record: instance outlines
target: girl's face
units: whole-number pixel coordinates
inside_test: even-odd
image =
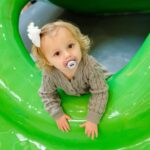
[[[58,69],[64,73],[68,73],[76,70],[80,61],[81,61],[82,55],[79,43],[78,42],[73,36],[71,32],[67,29],[62,27],[53,31],[51,34],[43,36],[41,40],[41,49],[44,55],[48,61],[51,66],[53,66]],[[67,63],[72,60],[76,60],[77,61],[77,65],[72,69],[71,70],[67,68]]]

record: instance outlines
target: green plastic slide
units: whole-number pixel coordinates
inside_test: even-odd
[[[70,115],[73,119],[70,121],[71,131],[67,133],[64,133],[58,130],[56,124],[45,110],[37,92],[40,85],[41,75],[40,71],[36,68],[34,63],[27,52],[19,35],[18,26],[18,20],[20,11],[27,1],[28,0],[17,1],[19,0],[1,0],[0,3],[0,80],[0,150],[78,150],[89,150],[93,149],[100,150],[107,150],[112,149],[127,150],[149,150],[150,148],[150,34],[145,40],[143,44],[139,50],[129,63],[120,71],[115,74],[108,80],[110,97],[109,98],[107,109],[99,125],[99,137],[94,140],[89,139],[84,133],[84,129],[79,127],[80,124],[85,121],[85,117],[87,112],[87,105],[90,94],[86,94],[80,97],[68,96],[59,88],[58,91],[62,99],[62,104],[65,112]]]

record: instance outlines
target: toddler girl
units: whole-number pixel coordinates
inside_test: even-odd
[[[46,109],[50,114],[52,118],[56,121],[58,128],[63,131],[69,131],[70,129],[68,122],[71,118],[71,117],[64,113],[63,109],[61,105],[61,101],[59,96],[57,92],[57,87],[62,88],[68,95],[72,95],[79,96],[85,93],[90,92],[92,96],[91,97],[89,103],[89,108],[85,123],[80,126],[85,128],[85,133],[93,139],[98,136],[98,130],[97,126],[102,115],[105,109],[108,97],[108,87],[105,81],[104,71],[101,66],[93,57],[88,55],[88,51],[90,47],[90,41],[88,36],[83,35],[77,27],[70,23],[62,21],[57,21],[52,23],[47,24],[40,29],[32,23],[28,27],[28,35],[31,40],[33,44],[32,51],[33,54],[36,59],[36,63],[42,71],[42,81],[39,93],[42,99]]]

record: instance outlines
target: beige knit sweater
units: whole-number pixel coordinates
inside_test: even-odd
[[[82,58],[74,76],[70,81],[62,72],[55,68],[54,68],[49,72],[47,71],[43,71],[42,80],[41,86],[39,90],[39,95],[40,95],[42,99],[46,109],[55,120],[62,116],[64,113],[61,104],[61,100],[56,90],[58,87],[64,90],[68,95],[72,95],[79,96],[85,93],[90,92],[92,96],[90,97],[88,108],[89,108],[88,113],[86,118],[87,120],[92,122],[98,124],[101,117],[105,109],[108,97],[108,87],[105,81],[105,77],[106,79],[109,74],[106,70],[104,70],[100,64],[92,57],[87,54],[82,57]]]

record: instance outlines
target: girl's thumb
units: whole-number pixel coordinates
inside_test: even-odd
[[[81,127],[85,127],[85,123],[84,123],[79,126]]]
[[[65,115],[65,116],[67,120],[71,120],[71,117],[67,115]]]

